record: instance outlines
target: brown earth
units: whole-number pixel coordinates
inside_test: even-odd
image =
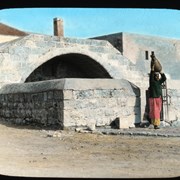
[[[73,131],[52,131],[36,129],[32,129],[27,127],[0,125],[0,175],[37,177],[61,177],[102,178],[131,178],[178,177],[180,174],[180,137],[161,137],[139,136],[117,135],[109,135],[86,133],[80,133]]]

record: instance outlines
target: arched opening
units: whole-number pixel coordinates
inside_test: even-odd
[[[33,71],[25,81],[26,82],[30,82],[48,80],[52,79],[69,78],[111,78],[111,77],[107,71],[98,63],[88,56],[80,54],[76,54],[73,53],[69,54],[57,56],[47,61],[47,62],[43,64]]]

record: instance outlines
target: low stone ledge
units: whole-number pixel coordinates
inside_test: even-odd
[[[124,135],[137,136],[141,136],[158,137],[180,137],[180,128],[174,128],[168,127],[170,128],[163,128],[159,130],[150,129],[146,128],[141,128],[125,129],[113,129],[101,128],[95,131],[98,131],[105,135]]]
[[[95,89],[99,90],[106,89],[127,89],[131,95],[138,96],[140,96],[140,90],[138,87],[124,79],[93,79],[69,78],[65,78],[63,79],[57,79],[42,81],[35,82],[21,83],[15,83],[7,84],[1,87],[0,92],[0,94],[20,93],[26,93],[30,92],[32,93],[37,92],[41,92],[49,90],[67,90],[71,89],[76,90],[86,90]]]

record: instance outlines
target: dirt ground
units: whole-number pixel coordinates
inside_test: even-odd
[[[109,135],[86,133],[80,133],[73,131],[52,131],[37,129],[32,129],[27,127],[9,126],[0,124],[0,175],[35,177],[61,177],[102,178],[143,178],[176,177],[180,176],[180,137],[157,137],[139,136],[117,135]]]

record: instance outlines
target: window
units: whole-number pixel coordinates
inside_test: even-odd
[[[148,60],[149,59],[148,56],[148,51],[145,51],[145,59]]]

